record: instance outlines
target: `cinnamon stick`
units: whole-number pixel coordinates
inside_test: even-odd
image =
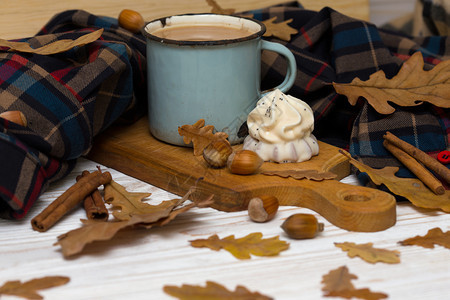
[[[421,150],[414,146],[404,141],[397,137],[393,134],[388,131],[383,137],[384,139],[388,141],[392,144],[401,149],[416,159],[428,168],[433,171],[448,183],[450,183],[450,170],[444,165]]]
[[[85,197],[83,204],[84,209],[86,213],[87,218],[90,220],[108,221],[109,213],[106,207],[102,197],[98,189],[95,189],[92,193]],[[83,176],[87,176],[90,172],[86,170],[82,172],[83,173],[75,178],[78,182]]]
[[[439,180],[430,172],[413,157],[404,151],[393,144],[392,144],[386,140],[383,142],[383,146],[390,152],[400,161],[413,173],[427,186],[437,195],[441,195],[445,193],[445,189]]]
[[[56,199],[39,214],[31,220],[32,228],[37,231],[43,232],[48,230],[51,227],[78,204],[85,199],[85,197],[91,193],[100,186],[111,182],[112,178],[111,174],[108,172],[103,172],[99,171],[95,171],[83,177]]]

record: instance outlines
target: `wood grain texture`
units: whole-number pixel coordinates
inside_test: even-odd
[[[234,290],[237,285],[243,285],[252,291],[257,291],[280,300],[304,299],[308,300],[329,299],[323,296],[321,278],[331,270],[346,265],[351,273],[359,277],[352,282],[356,287],[389,294],[389,299],[400,300],[446,299],[450,292],[448,281],[450,277],[449,250],[438,245],[434,250],[415,246],[401,246],[397,242],[413,236],[424,235],[430,228],[439,227],[445,231],[450,230],[450,214],[415,208],[407,203],[398,203],[396,225],[384,231],[367,233],[350,232],[333,225],[317,213],[306,208],[282,206],[273,220],[266,223],[253,223],[245,211],[227,213],[208,208],[202,209],[196,208],[179,216],[165,227],[160,228],[127,230],[119,232],[113,240],[90,244],[82,254],[71,259],[64,259],[59,247],[53,246],[58,236],[81,225],[80,219],[85,219],[83,208],[75,209],[44,234],[31,230],[30,219],[75,182],[75,177],[84,170],[95,171],[98,163],[80,158],[76,168],[68,177],[52,185],[32,208],[29,215],[20,221],[0,220],[0,285],[9,280],[28,280],[39,277],[59,275],[71,277],[67,285],[42,291],[45,300],[101,300],[146,299],[169,300],[174,299],[163,292],[163,286],[188,284],[205,285],[206,280],[212,280]],[[266,239],[279,235],[280,239],[290,244],[289,249],[274,257],[254,257],[249,260],[236,260],[229,252],[194,248],[189,245],[190,240],[207,238],[215,233],[221,238],[234,234],[238,238],[253,232],[261,232]],[[352,258],[335,246],[334,242],[374,243],[375,247],[400,251],[401,264],[370,264],[358,258]],[[285,235],[280,227],[285,219],[294,213],[311,213],[325,226],[324,231],[312,240],[291,240]],[[113,179],[131,191],[153,193],[147,200],[150,204],[157,204],[161,201],[178,198],[172,194],[110,168],[100,165],[102,170],[111,172]],[[18,298],[2,296],[2,299],[13,300]],[[355,182],[349,178],[344,182]]]
[[[66,178],[51,185],[38,200],[24,219],[16,221],[0,219],[0,285],[9,280],[28,280],[45,276],[61,275],[70,277],[70,282],[64,286],[41,291],[46,300],[99,300],[147,299],[168,300],[175,299],[163,292],[164,285],[178,285],[186,284],[205,285],[206,280],[212,280],[234,290],[238,284],[280,300],[300,299],[305,300],[330,299],[323,296],[321,280],[330,270],[346,265],[351,273],[359,277],[352,283],[358,288],[369,288],[373,291],[387,293],[392,300],[446,299],[450,293],[450,277],[449,250],[440,246],[430,249],[414,246],[401,246],[397,242],[418,235],[425,235],[430,228],[439,227],[445,231],[450,230],[450,214],[417,208],[406,202],[397,203],[397,223],[385,231],[367,233],[351,232],[335,226],[315,212],[305,208],[283,205],[273,220],[267,223],[253,223],[244,211],[227,213],[208,208],[192,210],[179,216],[164,228],[125,230],[121,232],[111,241],[95,243],[88,246],[83,254],[72,259],[64,259],[60,249],[53,245],[59,235],[81,226],[80,219],[86,218],[83,209],[76,209],[65,217],[46,233],[35,232],[31,228],[30,220],[74,183],[76,177],[84,170],[95,171],[100,164],[81,158],[73,171]],[[32,1],[2,1],[0,36],[19,37],[35,33],[54,12],[83,4],[102,10],[113,9],[111,15],[116,15],[123,6],[137,5],[142,2],[126,3],[122,1],[93,1]],[[290,248],[277,257],[256,257],[241,262],[227,252],[189,247],[189,240],[204,238],[216,233],[221,239],[232,234],[241,237],[253,232],[262,232],[266,238],[280,235],[280,239],[290,242]],[[401,264],[369,264],[357,258],[352,259],[335,246],[334,242],[374,243],[375,247],[400,251]],[[312,240],[289,240],[279,227],[285,219],[295,213],[312,213],[325,225],[325,230]],[[154,204],[178,197],[166,191],[101,165],[102,170],[111,172],[113,179],[131,191],[152,193],[148,203]],[[376,23],[384,18],[384,13],[377,9],[370,17]],[[399,16],[406,12],[398,6],[392,5],[389,14]],[[341,182],[356,184],[355,176],[345,177]],[[371,0],[371,4],[381,7],[384,0]],[[0,298],[11,300],[20,298],[3,296]],[[254,0],[243,3],[267,3]],[[387,1],[394,4],[401,0]]]
[[[55,14],[65,10],[74,9],[83,9],[94,14],[103,15],[117,18],[120,12],[124,9],[132,9],[141,13],[146,21],[173,14],[209,12],[210,8],[207,4],[205,0],[167,0],[163,1],[159,0],[143,0],[133,1],[113,0],[105,1],[79,0],[75,1],[63,0],[59,1],[47,0],[16,0],[14,1],[2,1],[2,8],[0,11],[0,38],[7,39],[13,39],[32,36]],[[300,2],[306,9],[319,10],[325,6],[329,6],[345,14],[361,19],[368,20],[369,18],[368,0],[305,0]],[[261,8],[285,2],[287,2],[282,0],[247,0],[245,1],[233,0],[216,1],[224,8],[233,8],[239,11],[243,11]]]
[[[214,197],[213,208],[223,211],[234,211],[245,210],[250,199],[264,195],[271,195],[277,197],[282,205],[306,207],[319,213],[336,226],[349,230],[367,232],[385,230],[395,224],[396,214],[394,197],[384,192],[370,188],[350,186],[335,180],[316,181],[305,179],[300,180],[264,175],[260,172],[279,170],[293,170],[297,169],[336,172],[338,180],[349,175],[349,163],[336,147],[319,142],[319,155],[301,163],[264,163],[259,174],[245,176],[232,174],[226,169],[215,169],[208,167],[202,156],[194,156],[192,148],[168,145],[153,138],[149,132],[147,118],[142,118],[131,126],[113,126],[96,139],[92,151],[87,155],[90,159],[178,195],[183,196],[191,187],[196,186],[196,192],[192,199],[204,199],[213,193]],[[235,150],[243,146],[237,145]]]

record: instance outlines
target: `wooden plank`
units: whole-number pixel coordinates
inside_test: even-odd
[[[30,214],[20,221],[0,219],[0,238],[1,250],[0,285],[9,280],[25,281],[51,275],[59,275],[71,277],[68,285],[38,291],[47,300],[106,299],[110,300],[141,299],[175,300],[163,291],[163,286],[188,284],[204,286],[207,279],[219,283],[233,291],[238,284],[276,299],[303,299],[312,300],[333,298],[323,297],[321,278],[330,271],[344,265],[359,278],[352,281],[356,288],[369,288],[374,292],[388,293],[389,299],[421,300],[426,299],[443,299],[450,294],[449,275],[449,249],[440,246],[430,249],[417,246],[402,246],[397,242],[418,235],[425,235],[430,228],[439,227],[444,231],[450,230],[450,214],[417,208],[406,202],[397,203],[398,219],[396,225],[385,231],[373,233],[356,233],[335,227],[318,214],[305,208],[282,206],[273,220],[266,223],[251,222],[246,212],[225,213],[210,208],[194,209],[180,215],[166,226],[147,229],[132,229],[121,231],[112,240],[90,243],[81,255],[68,259],[64,259],[59,246],[54,246],[58,236],[81,226],[80,219],[87,218],[81,207],[66,216],[46,233],[35,232],[31,229],[30,220],[75,182],[75,177],[84,170],[95,171],[98,164],[81,158],[72,173],[64,179],[52,184],[33,206]],[[253,257],[247,260],[238,260],[225,250],[216,251],[191,247],[189,240],[206,239],[215,233],[221,238],[233,235],[239,238],[254,232],[262,232],[265,238],[279,237],[290,244],[289,249],[273,257]],[[352,258],[335,246],[335,242],[373,243],[375,247],[401,252],[401,264],[370,264],[359,258]],[[325,230],[314,239],[304,240],[292,240],[285,235],[280,227],[284,220],[295,213],[312,213],[325,225]],[[103,170],[110,171],[114,179],[130,191],[153,193],[145,202],[154,205],[177,197],[171,194],[109,168],[101,166]],[[2,295],[1,299],[22,299],[12,296]]]
[[[59,1],[47,0],[40,0],[38,5],[30,5],[29,0],[16,0],[14,1],[3,1],[0,13],[0,37],[4,39],[12,39],[33,36],[54,15],[62,11],[72,9],[83,9],[94,14],[117,17],[122,10],[126,8],[135,10],[140,12],[147,21],[157,18],[173,14],[207,12],[211,11],[205,0],[167,0],[163,1],[157,0],[139,0],[128,2],[121,0],[109,0],[105,5],[105,1],[79,0],[75,1],[63,0]],[[329,6],[347,15],[360,19],[369,20],[369,0],[305,0],[300,2],[306,9],[319,10],[325,6]],[[244,1],[236,0],[223,0],[218,2],[223,8],[233,8],[239,11],[261,8],[285,2],[282,0],[248,0]]]
[[[386,229],[395,224],[396,213],[394,197],[378,190],[344,184],[336,180],[315,181],[305,179],[301,180],[264,175],[260,173],[248,176],[236,175],[225,169],[213,169],[208,167],[202,156],[194,156],[191,148],[170,145],[157,140],[149,134],[147,119],[143,118],[134,124],[126,127],[114,126],[97,138],[88,158],[178,195],[183,195],[193,186],[197,186],[197,192],[193,195],[193,199],[203,199],[214,193],[214,203],[213,208],[224,211],[236,211],[245,210],[251,198],[263,195],[275,195],[279,200],[281,205],[298,206],[309,208],[319,213],[336,226],[355,231],[377,231]],[[286,170],[299,169],[336,172],[338,180],[350,174],[348,162],[336,147],[320,142],[320,153],[308,161],[300,163],[264,163],[261,170]],[[235,150],[242,145],[237,145]]]

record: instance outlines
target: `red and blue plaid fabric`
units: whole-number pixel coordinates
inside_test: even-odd
[[[367,80],[372,73],[383,69],[389,79],[396,75],[404,61],[417,51],[423,52],[425,68],[429,69],[441,61],[450,59],[450,36],[411,37],[395,31],[383,30],[370,23],[346,16],[330,8],[325,8],[318,12],[305,11],[294,2],[253,12],[256,19],[263,20],[277,16],[277,22],[293,19],[289,25],[300,31],[289,42],[273,39],[285,45],[293,52],[297,61],[298,73],[294,86],[288,93],[309,103],[315,113],[315,135],[321,140],[349,150],[354,157],[374,168],[381,168],[387,166],[399,166],[400,170],[397,176],[414,176],[405,168],[382,146],[383,136],[387,130],[433,156],[447,149],[450,132],[449,109],[442,109],[429,104],[423,104],[416,107],[396,107],[396,112],[389,115],[380,115],[362,98],[356,106],[349,105],[346,97],[336,94],[331,82],[347,83],[358,77],[362,80]],[[270,55],[264,55],[263,83],[268,87],[273,86],[273,82],[281,82],[285,73],[285,63],[281,57]]]
[[[14,52],[0,51],[0,112],[15,110],[23,112],[28,122],[27,126],[23,127],[0,118],[0,199],[0,210],[3,217],[20,218],[24,216],[31,206],[50,183],[67,175],[74,167],[76,159],[89,151],[96,135],[122,116],[133,118],[135,111],[142,111],[137,104],[146,102],[145,73],[146,64],[145,55],[145,39],[140,35],[134,35],[118,27],[116,19],[94,16],[84,11],[66,11],[54,17],[35,37],[22,39],[36,48],[60,39],[73,39],[99,28],[104,28],[104,32],[100,39],[85,46],[75,48],[66,52],[47,56]]]

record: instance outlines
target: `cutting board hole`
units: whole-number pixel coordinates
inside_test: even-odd
[[[361,191],[355,192],[350,191],[346,191],[341,194],[344,201],[353,202],[365,202],[371,200],[371,198],[369,194],[363,193]]]

